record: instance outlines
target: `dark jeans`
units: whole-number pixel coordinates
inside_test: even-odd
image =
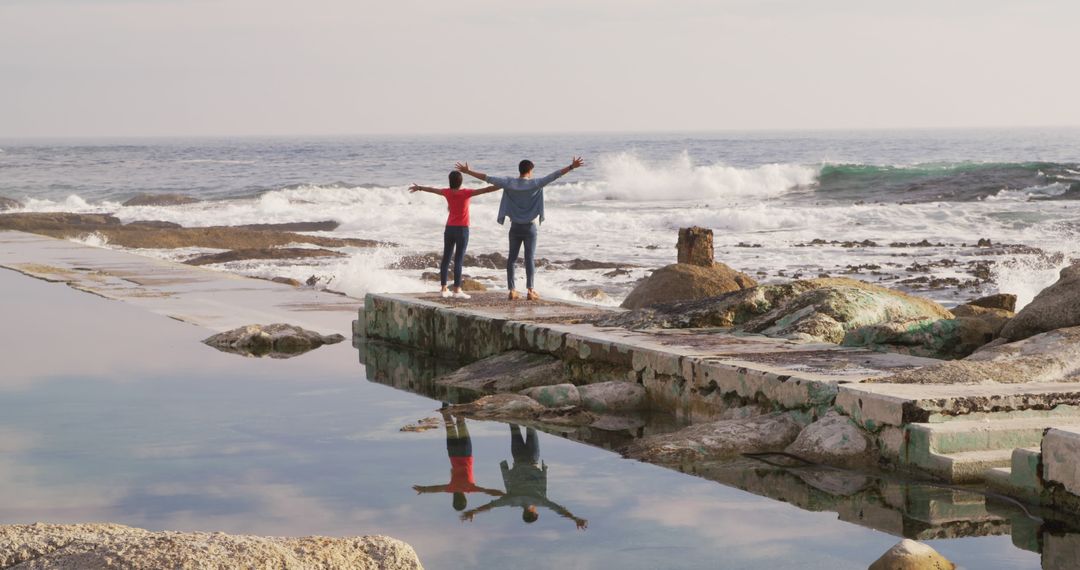
[[[515,278],[515,267],[521,245],[524,244],[525,248],[524,256],[527,281],[527,288],[532,289],[534,285],[535,266],[534,261],[538,231],[536,223],[512,223],[509,232],[509,251],[507,265],[507,283],[510,290],[516,289]]]
[[[509,424],[511,431],[511,448],[512,456],[515,462],[535,463],[539,463],[539,451],[538,438],[536,430],[532,428],[527,428],[526,432],[526,436],[523,440],[520,430],[520,427],[514,424]]]
[[[446,226],[444,233],[444,249],[440,267],[440,282],[442,286],[447,286],[449,263],[452,254],[454,259],[454,287],[462,287],[462,271],[463,261],[469,238],[469,226]]]

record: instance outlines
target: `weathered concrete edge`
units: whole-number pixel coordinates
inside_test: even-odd
[[[819,410],[832,405],[837,393],[837,383],[757,363],[688,354],[675,348],[633,339],[608,339],[601,328],[592,334],[579,325],[544,324],[500,318],[478,311],[448,307],[413,297],[385,294],[368,294],[361,316],[366,337],[410,347],[437,357],[471,362],[510,350],[520,350],[550,354],[563,360],[571,377],[582,382],[616,380],[635,382],[645,385],[652,408],[682,416],[707,418],[729,407],[731,398],[753,401],[784,409],[805,411],[814,416]]]

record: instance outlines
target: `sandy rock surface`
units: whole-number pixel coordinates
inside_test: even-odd
[[[635,288],[622,303],[622,308],[637,309],[662,303],[708,298],[756,286],[757,282],[747,275],[719,262],[709,267],[680,263],[666,266],[655,271]]]
[[[0,526],[0,568],[16,570],[95,570],[99,569],[156,570],[164,569],[207,570],[244,568],[269,568],[293,570],[421,570],[422,566],[414,550],[406,543],[385,536],[371,536],[340,538],[317,537],[287,538],[229,535],[221,533],[154,532],[115,524],[84,524],[68,525],[35,524]]]
[[[909,539],[905,539],[889,550],[881,557],[870,565],[868,570],[954,570],[956,566],[928,545]]]

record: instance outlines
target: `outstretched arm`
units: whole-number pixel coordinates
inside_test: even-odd
[[[488,176],[486,174],[471,170],[467,162],[463,163],[455,163],[455,169],[458,171],[473,177],[486,181]]]
[[[472,521],[475,515],[482,512],[488,511],[500,505],[498,499],[482,506],[462,513],[459,517],[461,521]]]
[[[584,165],[584,160],[580,157],[573,157],[571,164],[556,171],[538,180],[537,185],[544,186],[580,167]]]
[[[446,492],[449,485],[435,485],[427,486],[415,485],[412,487],[418,494],[429,493]]]
[[[473,191],[472,196],[477,196],[489,193],[494,192],[501,188],[497,186],[489,186],[484,188],[478,189]]]
[[[572,520],[576,523],[577,528],[583,530],[587,529],[588,520],[574,516],[572,513],[560,505],[552,501],[545,499],[543,499],[537,502],[542,506],[546,507],[563,517]]]
[[[410,193],[421,192],[426,192],[439,195],[442,195],[442,190],[436,188],[421,186],[414,184],[409,187]]]

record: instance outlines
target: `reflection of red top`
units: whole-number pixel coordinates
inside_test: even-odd
[[[475,191],[468,189],[453,189],[447,188],[442,190],[442,195],[446,198],[449,208],[449,214],[446,225],[449,226],[462,226],[467,227],[470,225],[469,212],[470,199]]]
[[[475,492],[479,490],[475,483],[473,471],[473,457],[469,456],[455,457],[449,457],[451,464],[451,480],[446,489],[447,492]]]

